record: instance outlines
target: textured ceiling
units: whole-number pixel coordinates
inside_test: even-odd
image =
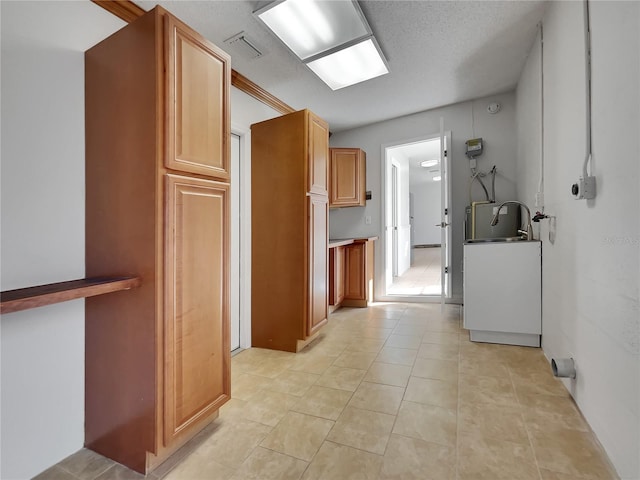
[[[537,26],[542,17],[545,1],[434,1],[366,0],[359,3],[388,61],[391,74],[333,92],[290,52],[252,13],[266,2],[243,0],[211,1],[137,1],[146,11],[159,3],[231,55],[233,68],[296,109],[309,108],[329,122],[331,130],[335,132],[396,117],[511,90],[515,87],[527,55],[535,38]],[[252,59],[222,42],[241,31],[264,53],[260,58]]]

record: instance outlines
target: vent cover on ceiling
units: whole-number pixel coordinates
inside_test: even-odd
[[[244,31],[242,31],[237,34],[225,40],[223,42],[231,47],[240,54],[241,54],[248,58],[253,59],[260,57],[262,53],[252,42],[248,40]]]

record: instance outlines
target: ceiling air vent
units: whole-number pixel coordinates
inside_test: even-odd
[[[224,43],[232,47],[235,51],[244,56],[251,59],[254,59],[262,56],[262,52],[250,41],[248,40],[244,31],[242,31],[237,34],[225,40],[224,39]]]

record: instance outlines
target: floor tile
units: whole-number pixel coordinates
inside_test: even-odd
[[[543,394],[565,396],[567,395],[567,391],[561,381],[549,373],[528,373],[524,374],[512,374],[511,378],[515,386],[517,394]]]
[[[201,453],[196,452],[191,454],[163,478],[163,480],[180,480],[202,478],[209,480],[229,480],[234,473],[234,469],[225,466],[206,456]]]
[[[289,412],[278,424],[266,438],[262,441],[261,446],[305,461],[310,461],[316,453],[327,435],[335,423],[330,420],[294,412]]]
[[[388,439],[394,424],[395,417],[391,415],[359,409],[347,406],[329,434],[327,440],[356,448],[378,454],[383,454],[387,445]]]
[[[221,464],[228,468],[238,468],[251,453],[270,432],[271,428],[263,424],[247,420],[239,419],[229,425],[223,425],[217,430],[197,449],[196,453]]]
[[[419,439],[392,434],[389,441],[383,460],[383,465],[380,473],[379,480],[413,479],[430,480],[454,480],[456,473],[456,455],[455,448],[427,442]]]
[[[352,392],[356,390],[366,373],[366,370],[362,370],[332,366],[317,380],[316,385],[321,386],[345,390]]]
[[[361,331],[359,335],[364,338],[377,339],[387,339],[392,333],[393,329],[389,328],[380,328],[371,326],[366,328]]]
[[[461,373],[459,383],[460,390],[459,395],[460,402],[468,404],[477,403],[485,403],[512,406],[518,406],[518,401],[512,384],[510,378],[500,378],[462,375]]]
[[[308,464],[304,461],[270,450],[258,446],[239,468],[231,478],[233,480],[296,480],[300,479]]]
[[[485,376],[509,379],[510,377],[509,371],[507,367],[494,359],[487,359],[482,356],[464,355],[460,357],[459,366],[459,370],[461,374],[472,376]]]
[[[369,369],[364,379],[364,381],[402,387],[406,387],[409,379],[412,367],[404,365],[390,364],[386,363],[374,362]]]
[[[359,352],[378,353],[386,342],[386,340],[382,339],[372,339],[358,338],[348,345],[347,350],[351,352]]]
[[[559,428],[557,429],[531,432],[533,446],[539,466],[547,470],[590,479],[607,479],[615,477],[600,447],[593,437],[592,433]]]
[[[460,334],[460,324],[457,315],[451,319],[429,319],[425,324],[425,331],[434,332],[440,332]]]
[[[405,393],[404,400],[412,402],[438,406],[455,410],[457,408],[458,394],[458,387],[457,383],[446,382],[441,380],[428,379],[411,376]]]
[[[411,337],[416,340],[420,340],[422,336],[426,331],[426,327],[423,325],[399,325],[393,330],[392,334],[396,336],[407,336]],[[402,347],[405,348],[418,348],[419,344],[411,347]]]
[[[457,384],[458,380],[458,362],[454,361],[422,358],[417,358],[414,364],[411,375],[417,377],[435,379],[455,383]]]
[[[128,468],[124,466],[119,464],[115,464],[93,480],[145,480],[145,476]]]
[[[77,480],[77,478],[69,472],[63,469],[57,465],[54,465],[36,476],[31,480]]]
[[[284,393],[264,390],[261,394],[254,397],[246,403],[245,412],[245,418],[257,422],[273,427],[277,424],[290,408],[298,402],[300,397]]]
[[[367,370],[376,358],[377,354],[375,353],[366,352],[350,351],[348,349],[340,355],[335,361],[333,365],[337,367]]]
[[[303,476],[303,480],[377,480],[382,463],[382,457],[378,455],[370,453],[357,449],[327,441],[325,441]]]
[[[403,401],[400,408],[395,425],[393,429],[393,433],[447,446],[456,446],[456,432],[457,416],[455,410],[429,405]]]
[[[476,403],[478,404],[462,404],[459,409],[458,414],[458,429],[459,435],[463,436],[469,433],[489,438],[498,439],[522,444],[529,445],[529,439],[520,407],[513,407],[501,405]]]
[[[431,332],[427,331],[422,338],[422,343],[433,343],[447,345],[459,345],[459,338],[457,333],[439,332]]]
[[[315,384],[320,377],[320,375],[296,371],[288,370],[283,372],[271,381],[271,382],[266,388],[269,390],[297,396],[303,396],[313,384]]]
[[[463,435],[459,437],[458,448],[458,480],[539,480],[539,475],[533,452],[529,444],[524,445],[497,439],[490,439],[475,435]]]
[[[267,387],[272,381],[271,379],[264,377],[244,372],[237,375],[232,375],[231,386],[231,394],[232,398],[243,400],[248,400],[263,389]]]
[[[428,343],[422,343],[419,348],[417,355],[417,358],[430,358],[443,360],[458,361],[459,355],[459,345],[447,345]]]
[[[540,469],[541,477],[542,480],[585,480],[585,478],[551,471],[544,469]],[[618,476],[608,476],[597,480],[618,480]]]
[[[353,395],[351,391],[323,387],[315,385],[311,387],[307,393],[292,407],[292,410],[301,413],[336,421]]]
[[[409,349],[390,347],[385,346],[378,355],[374,361],[378,362],[412,366],[415,360],[417,353],[417,349]]]
[[[60,462],[58,466],[71,473],[80,480],[92,480],[115,464],[113,461],[91,450],[83,448]]]
[[[390,335],[385,344],[385,346],[390,347],[402,348],[411,349],[418,349],[421,344],[421,336],[407,336],[399,334],[395,334]]]
[[[336,358],[328,355],[312,353],[306,354],[299,354],[288,370],[297,371],[321,375],[323,373],[332,365]]]
[[[402,401],[405,389],[401,387],[387,385],[374,383],[362,382],[358,388],[354,393],[349,403],[349,407],[353,407],[392,415],[396,415]]]

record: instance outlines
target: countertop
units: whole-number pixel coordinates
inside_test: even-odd
[[[337,247],[351,244],[357,242],[373,241],[378,240],[379,236],[373,236],[369,237],[362,237],[342,239],[329,239],[328,244],[329,249]]]

